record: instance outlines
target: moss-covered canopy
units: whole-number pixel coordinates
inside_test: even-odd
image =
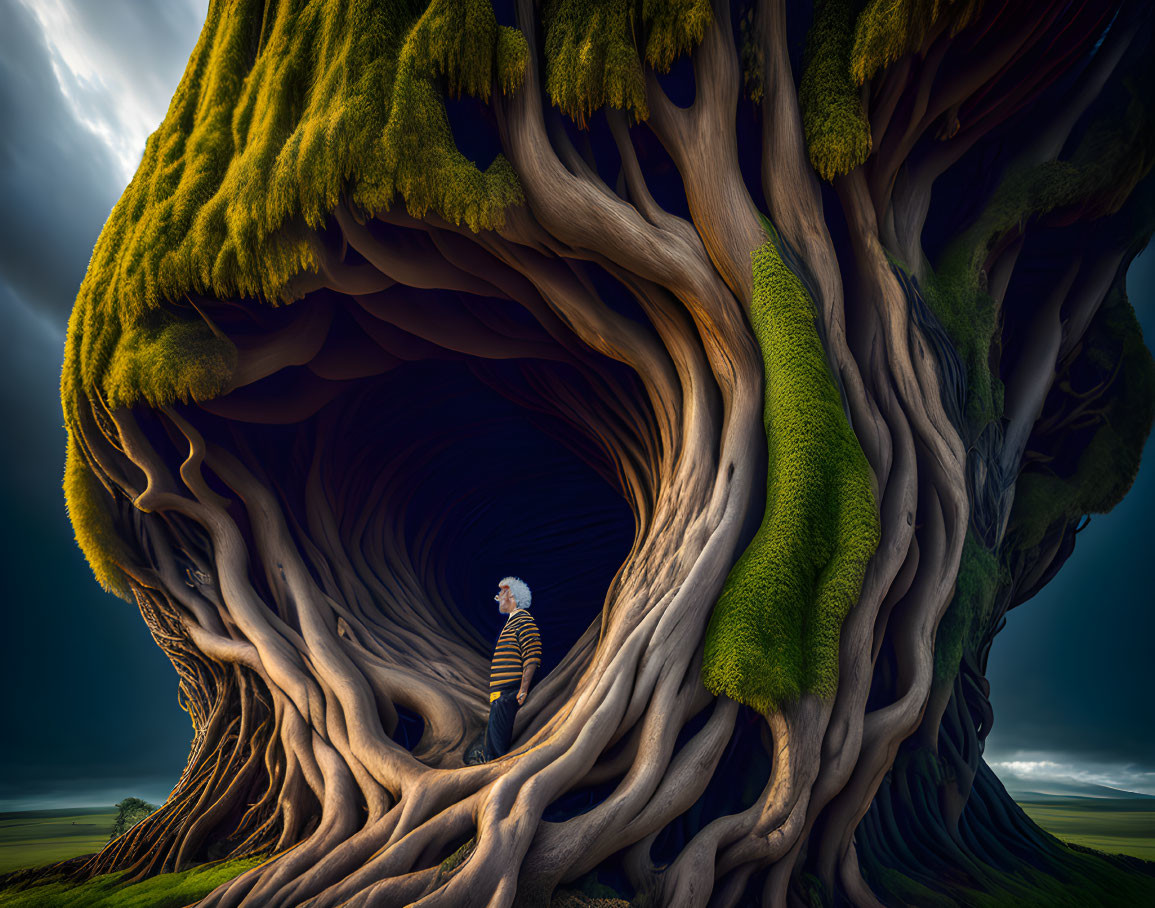
[[[300,295],[293,278],[321,268],[319,232],[340,203],[362,218],[402,203],[418,219],[430,212],[476,231],[499,228],[509,207],[524,202],[519,180],[503,154],[485,165],[459,150],[445,102],[464,94],[484,103],[520,87],[528,61],[528,44],[519,30],[498,24],[490,0],[302,0],[285,2],[214,0],[164,121],[148,140],[141,163],[101,232],[70,318],[61,383],[62,406],[69,439],[64,490],[78,539],[103,586],[127,598],[127,588],[101,538],[100,480],[79,459],[85,442],[76,417],[80,406],[115,407],[211,399],[227,389],[237,362],[235,346],[201,319],[190,298],[199,295],[269,305],[286,305]],[[642,59],[662,70],[700,41],[712,17],[706,0],[641,0],[631,3],[557,1],[543,9],[548,93],[556,106],[579,122],[606,104],[646,117]]]

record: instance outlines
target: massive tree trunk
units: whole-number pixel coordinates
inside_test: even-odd
[[[540,905],[593,870],[639,901],[678,906],[905,903],[932,889],[947,898],[967,888],[1018,893],[1008,874],[1022,863],[1058,878],[1071,866],[1101,889],[1151,872],[1075,854],[1029,823],[981,760],[992,718],[982,669],[1001,616],[1045,583],[1071,551],[1078,514],[1056,517],[1031,544],[1012,546],[1008,532],[1019,470],[1094,425],[1067,383],[1087,333],[1138,248],[1126,195],[1104,209],[1090,191],[1050,206],[1051,222],[989,229],[975,269],[996,312],[991,343],[970,357],[924,294],[936,278],[920,243],[929,217],[941,233],[962,233],[982,213],[935,213],[933,184],[1031,99],[1042,125],[1061,124],[1013,166],[1053,162],[1094,94],[1145,41],[1150,25],[1125,3],[1101,48],[1098,11],[985,9],[955,40],[939,22],[863,88],[874,154],[823,183],[810,164],[788,41],[800,28],[774,0],[737,11],[718,2],[688,70],[667,78],[647,67],[645,122],[610,108],[590,118],[587,138],[548,104],[537,6],[521,0],[515,14],[530,51],[523,84],[493,101],[498,139],[525,193],[498,229],[476,231],[429,212],[418,220],[398,206],[371,216],[341,201],[317,236],[322,268],[297,280],[290,307],[191,293],[169,310],[203,320],[238,349],[230,386],[210,400],[109,407],[94,386],[77,414],[72,438],[121,539],[117,563],[157,642],[173,660],[196,732],[186,771],[163,807],[84,864],[80,877],[125,868],[136,879],[215,858],[267,852],[271,859],[216,889],[201,905]],[[758,291],[750,257],[771,241],[812,301],[830,377],[870,471],[879,540],[837,637],[837,686],[757,708],[705,687],[702,662],[711,612],[768,511],[767,374],[750,316]],[[484,730],[492,605],[467,598],[520,566],[544,578],[534,602],[543,637],[555,653],[517,714],[511,753],[491,764],[463,765],[464,751]],[[982,615],[944,641],[967,539],[1008,567],[986,590]],[[1082,253],[1040,286],[1017,284],[1019,261],[1037,268],[1064,228]],[[976,366],[1006,383],[1005,411],[976,420]],[[1045,93],[1090,56],[1078,98]],[[1038,46],[1054,65],[1045,74],[1020,76]],[[692,105],[670,101],[676,77],[693,86]],[[760,108],[742,95],[743,69],[761,90]],[[997,198],[997,181],[974,193]]]

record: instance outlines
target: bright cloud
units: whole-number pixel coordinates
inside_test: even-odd
[[[1132,763],[1106,763],[1076,762],[1054,754],[1036,754],[1020,752],[1013,755],[1013,759],[987,761],[991,767],[1005,784],[1009,781],[1041,785],[1057,783],[1066,786],[1102,786],[1145,794],[1155,795],[1155,772]]]
[[[94,4],[72,0],[20,0],[38,21],[49,49],[54,75],[75,119],[109,148],[119,165],[126,184],[139,164],[147,137],[161,122],[207,11],[207,0],[187,0],[155,4],[105,2]]]

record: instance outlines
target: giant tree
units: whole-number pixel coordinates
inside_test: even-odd
[[[1150,889],[1151,866],[1071,850],[1030,823],[981,759],[992,718],[983,669],[1003,616],[1050,580],[1071,552],[1084,515],[1110,509],[1130,487],[1153,415],[1153,367],[1125,293],[1125,272],[1152,232],[1151,14],[1142,2],[883,0],[719,0],[430,0],[214,0],[177,92],[96,246],[70,322],[61,389],[69,446],[64,488],[78,540],[102,586],[136,605],[174,666],[195,733],[187,767],[167,803],[76,871],[80,877],[122,868],[138,879],[212,858],[265,853],[269,860],[217,889],[203,905],[541,905],[592,872],[641,905],[974,903],[978,892],[1022,899]],[[491,764],[463,765],[462,754],[484,729],[495,579],[512,571],[530,580],[547,653],[540,680],[517,715],[512,752]]]

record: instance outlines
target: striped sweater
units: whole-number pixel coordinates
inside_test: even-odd
[[[516,609],[510,615],[497,640],[491,664],[490,685],[490,701],[495,700],[500,691],[520,687],[523,669],[531,665],[540,665],[542,649],[538,628],[530,613],[524,609]]]

